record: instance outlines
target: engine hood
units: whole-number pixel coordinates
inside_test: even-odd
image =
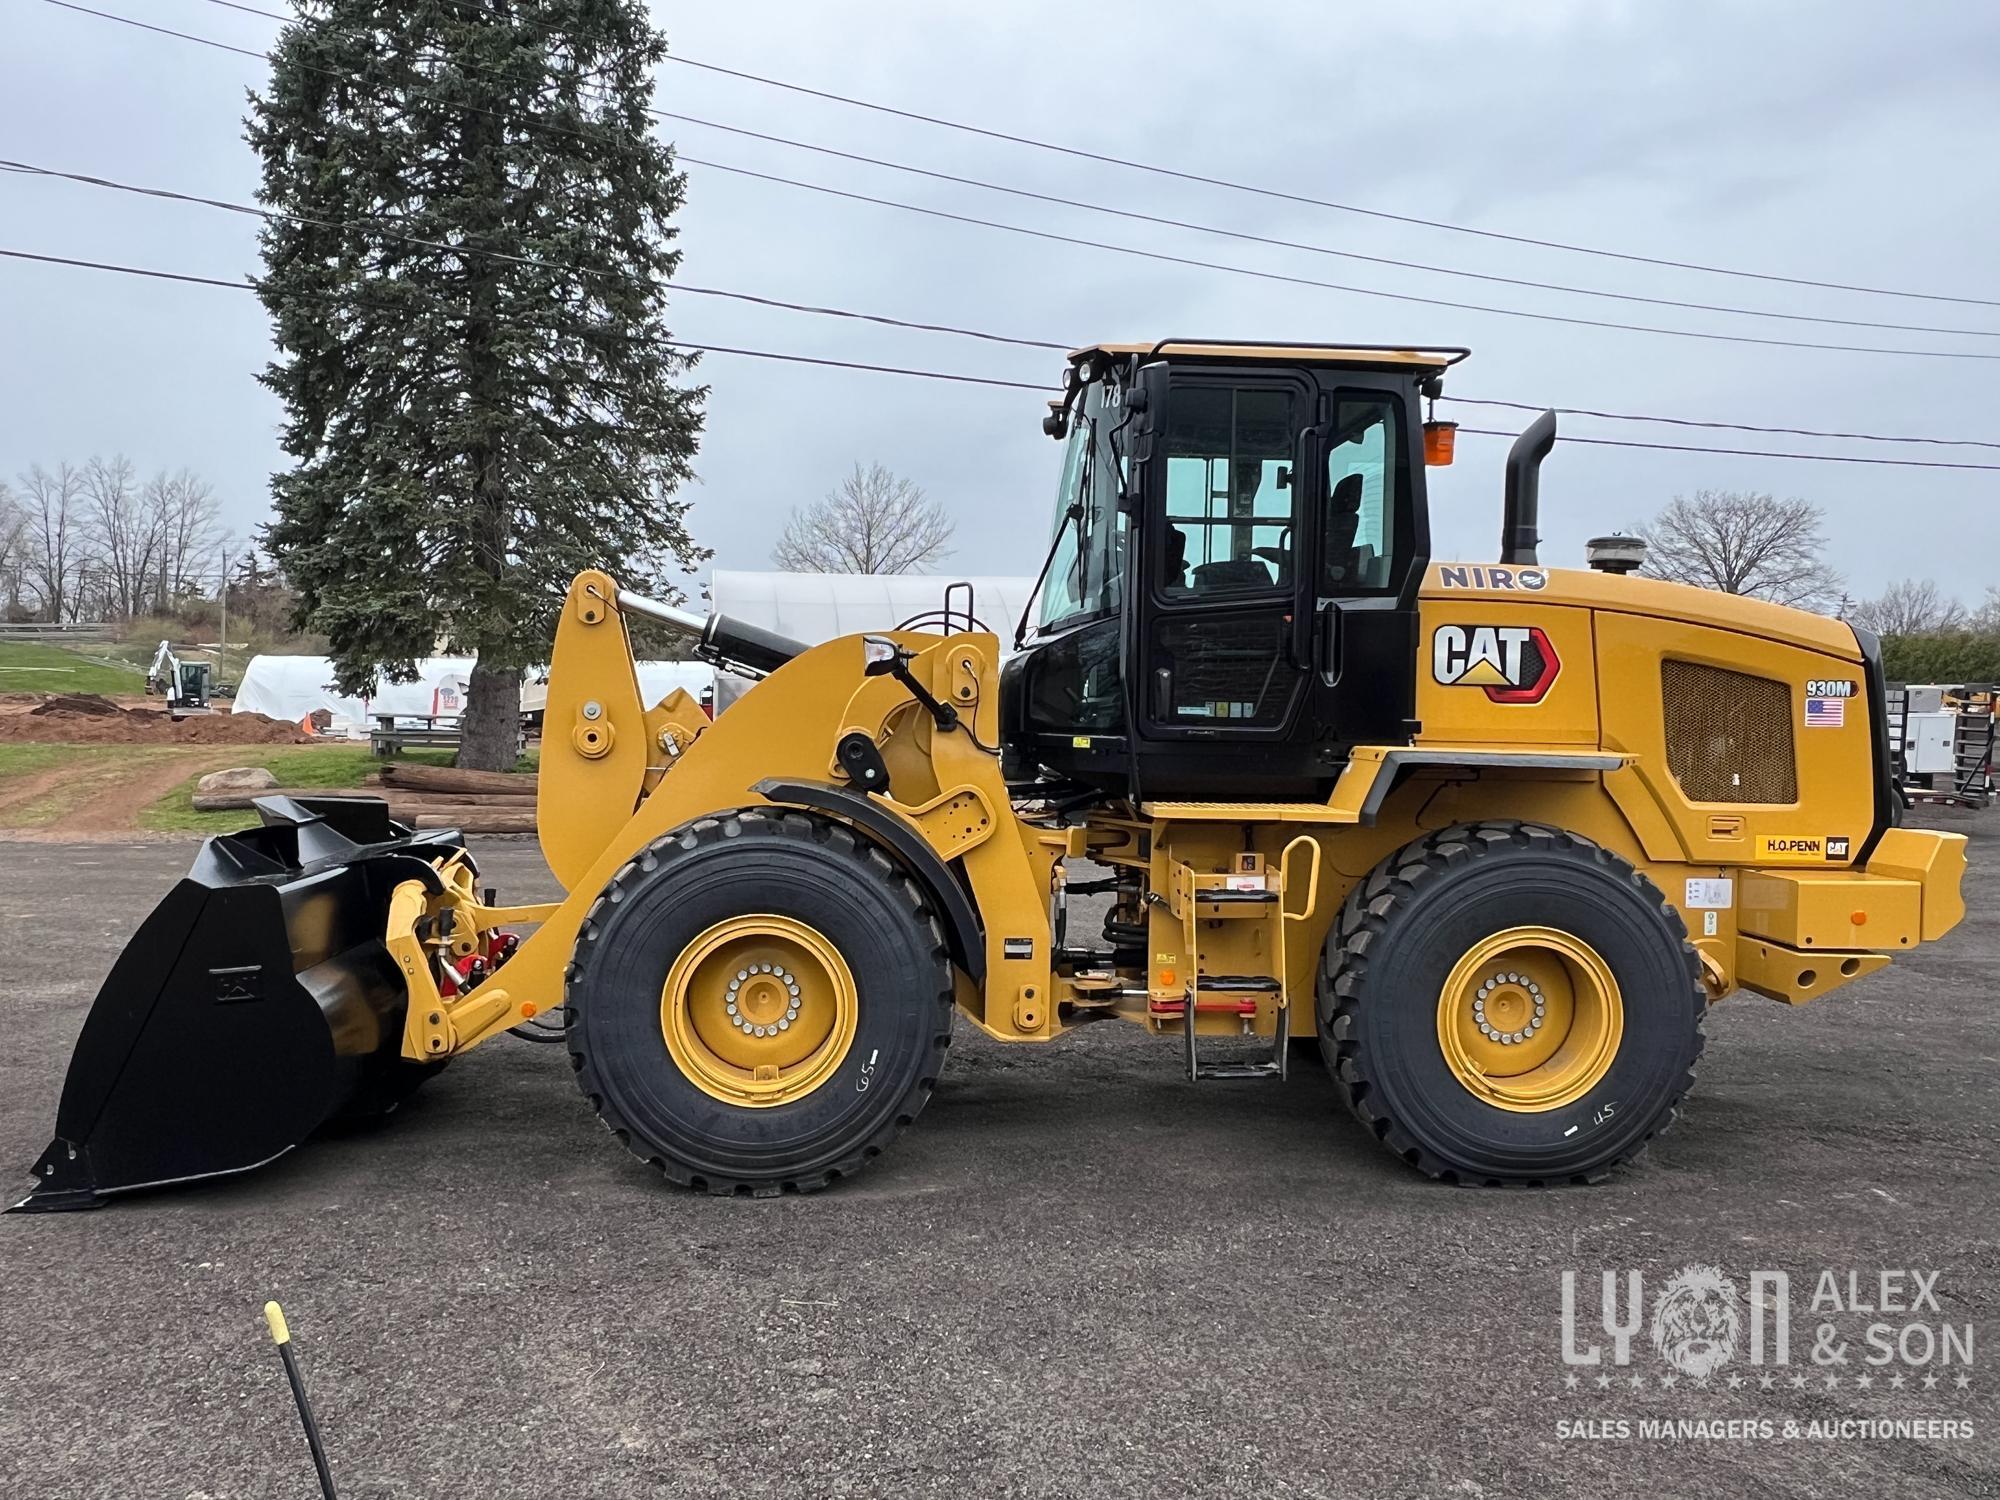
[[[1587,569],[1520,567],[1483,563],[1436,563],[1429,567],[1420,591],[1422,599],[1446,602],[1469,596],[1608,611],[1697,624],[1746,634],[1855,661],[1862,656],[1853,630],[1841,620],[1756,599],[1633,575],[1618,575]]]

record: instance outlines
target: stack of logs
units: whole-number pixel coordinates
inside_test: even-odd
[[[301,798],[378,797],[387,801],[391,818],[417,829],[451,828],[470,833],[533,833],[536,829],[536,775],[474,771],[393,761],[381,767],[378,784],[349,789],[275,787],[253,792],[229,792],[213,795],[195,794],[193,806],[200,811],[247,809],[254,797],[278,795]]]

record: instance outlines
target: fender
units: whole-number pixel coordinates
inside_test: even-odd
[[[964,888],[929,843],[908,821],[866,794],[834,783],[767,777],[749,789],[773,804],[797,807],[833,816],[856,827],[916,879],[936,906],[944,924],[952,961],[976,982],[985,978],[986,946],[979,918]]]

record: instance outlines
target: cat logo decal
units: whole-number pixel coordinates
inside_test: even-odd
[[[1493,702],[1520,705],[1539,704],[1560,673],[1560,660],[1542,628],[1531,626],[1450,625],[1437,626],[1433,638],[1433,678],[1445,686],[1479,686]]]

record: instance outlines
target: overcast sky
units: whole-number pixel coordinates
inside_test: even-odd
[[[2000,6],[1977,3],[1534,3],[1488,4],[941,3],[937,0],[656,3],[673,50],[690,58],[1112,154],[1478,228],[1816,279],[2000,300]],[[1782,425],[2000,441],[2000,362],[1772,348],[1568,326],[1253,279],[981,229],[690,167],[683,280],[770,296],[1077,343],[1181,335],[1468,344],[1476,353],[1447,383],[1462,395]],[[279,412],[252,377],[270,355],[263,312],[249,294],[0,261],[0,473],[123,450],[145,471],[189,465],[214,479],[238,535],[265,514]],[[1028,572],[1040,562],[1059,453],[1039,431],[1040,395],[710,356],[700,372],[712,387],[691,522],[720,567],[762,567],[788,508],[822,493],[857,459],[908,474],[956,516],[959,571]],[[960,174],[1332,248],[1575,285],[1824,316],[2000,332],[2000,308],[1821,291],[1540,250],[1147,176],[825,102],[669,63],[658,78],[659,107]],[[257,177],[240,121],[263,64],[25,0],[8,0],[0,32],[0,155],[231,200],[251,200]],[[1674,494],[1714,487],[1806,496],[1828,512],[1832,559],[1858,596],[1912,574],[1971,599],[2000,578],[1999,473],[1881,468],[1569,445],[1544,469],[1544,562],[1576,563],[1584,537],[1644,520]],[[1419,296],[1765,337],[2000,354],[2000,338],[1903,333],[1650,308],[1279,250],[999,196],[688,126],[673,127],[684,154],[1085,238]],[[0,173],[0,246],[230,277],[255,268],[254,223],[239,216]],[[1059,356],[682,296],[671,325],[685,339],[1052,382]],[[1465,437],[1454,469],[1431,474],[1438,555],[1493,556],[1504,440]],[[98,7],[250,47],[268,46],[277,26],[200,0],[93,0]],[[1565,432],[1785,449],[1806,441],[1577,421]],[[1819,450],[2000,463],[2000,450],[1809,443]],[[1466,425],[1517,428],[1525,414],[1457,407]]]

